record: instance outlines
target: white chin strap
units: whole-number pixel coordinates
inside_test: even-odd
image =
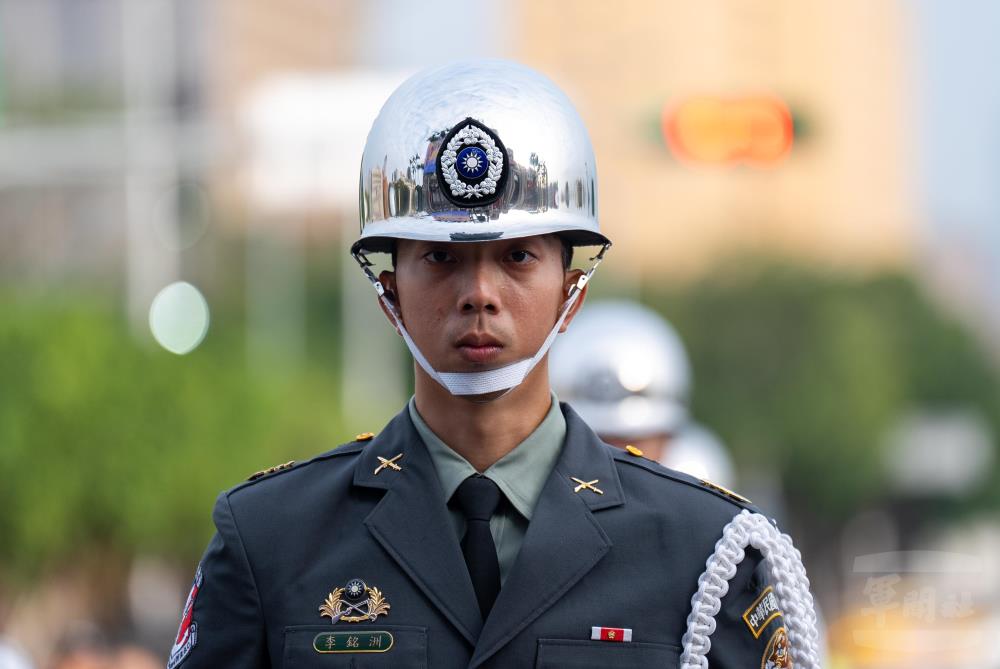
[[[560,311],[559,317],[543,343],[534,356],[496,369],[477,372],[440,372],[434,369],[421,352],[405,328],[395,304],[386,297],[384,287],[371,270],[372,263],[361,253],[353,253],[354,257],[370,280],[415,360],[425,372],[453,395],[462,396],[486,395],[511,390],[520,384],[548,351],[571,309],[601,262],[611,243],[603,246],[598,254],[592,258],[593,266],[569,289],[569,294]]]

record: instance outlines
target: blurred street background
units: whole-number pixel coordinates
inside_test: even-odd
[[[676,328],[691,358],[693,416],[721,438],[735,466],[735,488],[778,519],[801,549],[827,629],[828,667],[845,668],[1000,667],[1000,461],[1000,77],[1000,4],[987,0],[564,0],[366,0],[0,0],[0,667],[162,667],[198,559],[212,533],[210,512],[216,495],[260,469],[319,453],[383,425],[410,395],[411,358],[377,309],[374,293],[345,251],[358,229],[358,164],[368,128],[389,92],[424,66],[470,57],[505,56],[538,69],[567,91],[590,130],[598,162],[601,227],[616,243],[591,286],[591,297],[634,300],[653,308]]]

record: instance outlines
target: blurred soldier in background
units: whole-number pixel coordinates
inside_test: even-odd
[[[589,305],[575,320],[574,324],[555,344],[550,358],[550,372],[553,389],[560,398],[570,403],[593,430],[605,441],[620,448],[631,446],[661,464],[726,487],[733,487],[735,477],[731,458],[725,447],[714,433],[691,420],[689,413],[691,369],[683,343],[672,327],[655,312],[636,303],[623,301],[607,301]]]

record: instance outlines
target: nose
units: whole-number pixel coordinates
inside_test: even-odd
[[[462,289],[459,294],[458,307],[463,314],[469,314],[483,312],[489,314],[496,314],[500,312],[499,277],[497,272],[493,271],[489,263],[480,260],[468,263],[466,271],[462,273]]]

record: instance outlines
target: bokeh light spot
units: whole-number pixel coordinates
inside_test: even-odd
[[[189,283],[181,281],[170,284],[161,290],[153,300],[150,309],[149,321],[152,334],[156,341],[167,350],[179,355],[183,355],[193,351],[203,340],[209,328],[209,308],[206,300],[196,287]]]
[[[623,388],[632,393],[638,393],[644,391],[653,381],[653,369],[641,355],[631,354],[619,361],[617,372],[619,382]]]

